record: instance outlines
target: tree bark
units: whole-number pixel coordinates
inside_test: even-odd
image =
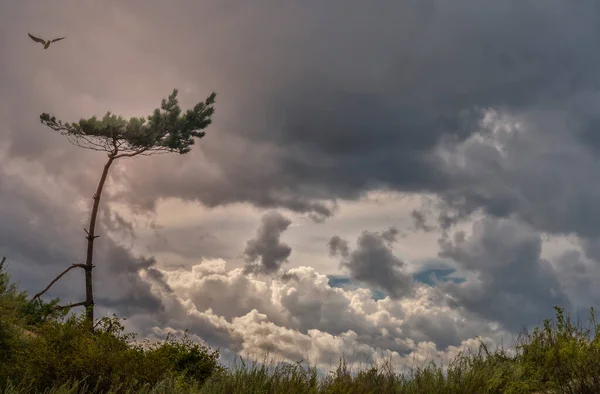
[[[86,311],[86,320],[90,327],[93,332],[94,316],[94,308],[93,285],[92,279],[93,259],[94,240],[98,237],[95,233],[95,229],[100,199],[103,189],[110,167],[115,159],[115,155],[109,155],[109,158],[105,165],[97,187],[96,192],[93,197],[93,205],[88,229],[86,230],[87,236],[87,249],[85,265],[85,275],[86,297],[84,304]]]

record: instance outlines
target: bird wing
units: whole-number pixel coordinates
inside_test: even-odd
[[[33,40],[40,43],[45,43],[45,40],[42,39],[34,36],[29,33],[28,32],[29,37]]]
[[[55,42],[63,39],[67,37],[60,37],[62,38],[57,38],[52,40],[51,42]]]

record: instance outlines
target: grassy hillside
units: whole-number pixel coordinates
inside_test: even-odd
[[[85,392],[108,393],[244,393],[302,394],[309,393],[515,393],[551,392],[560,393],[600,393],[600,325],[596,324],[592,308],[589,325],[575,325],[557,306],[555,319],[529,333],[524,333],[510,356],[503,350],[489,351],[483,343],[477,352],[460,354],[447,368],[433,364],[424,365],[405,375],[394,374],[392,365],[386,365],[352,372],[341,359],[334,371],[324,378],[319,378],[316,370],[293,364],[255,363],[224,367],[218,363],[219,353],[186,338],[170,338],[158,343],[133,341],[134,335],[126,333],[117,317],[101,319],[93,335],[85,328],[82,316],[67,317],[51,310],[58,300],[47,303],[29,301],[27,293],[18,291],[0,264],[0,393],[81,393]]]

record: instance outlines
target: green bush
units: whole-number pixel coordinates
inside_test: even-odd
[[[115,392],[137,391],[149,385],[154,386],[169,378],[179,387],[193,387],[203,383],[214,372],[222,368],[218,362],[219,352],[191,341],[187,334],[178,339],[168,337],[162,342],[134,342],[134,335],[125,333],[121,320],[114,316],[110,318],[106,317],[99,320],[93,334],[89,331],[83,314],[65,317],[65,312],[55,311],[56,299],[49,303],[27,300],[26,293],[17,291],[16,286],[10,283],[4,267],[0,264],[0,392],[16,385],[21,389],[27,388],[34,392],[43,391],[50,387],[75,385],[81,389],[85,386],[87,392],[108,392],[111,388]],[[23,335],[25,328],[30,335]]]
[[[556,313],[556,322],[552,323],[549,319],[545,320],[542,328],[535,328],[531,334],[524,333],[517,347],[519,353],[517,360],[524,373],[533,385],[560,392],[571,393],[600,393],[600,330],[600,324],[596,324],[594,309],[591,307],[589,322],[586,327],[580,324],[575,324],[561,307],[555,307]]]
[[[147,343],[137,344],[132,342],[133,334],[123,334],[123,327],[117,318],[104,318],[92,335],[86,327],[84,314],[61,321],[47,322],[37,328],[37,337],[31,339],[14,349],[11,364],[1,367],[9,369],[12,380],[39,390],[73,381],[85,383],[91,392],[106,392],[112,387],[120,387],[124,390],[137,390],[147,384],[155,385],[167,377],[182,377],[188,384],[202,383],[216,370],[220,368],[218,361],[219,353],[194,343],[185,338],[177,340],[169,338],[165,341],[153,344]]]

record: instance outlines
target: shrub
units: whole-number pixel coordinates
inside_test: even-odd
[[[576,325],[561,307],[555,307],[556,315],[556,322],[552,323],[550,319],[545,320],[542,328],[535,328],[531,334],[524,333],[517,346],[519,354],[517,359],[524,373],[533,384],[544,388],[569,393],[600,393],[600,387],[600,324],[596,324],[594,309],[590,310],[589,323],[586,327],[578,323]]]
[[[83,314],[66,317],[64,313],[53,309],[58,300],[48,303],[27,300],[26,293],[17,291],[16,286],[10,282],[4,267],[0,264],[0,393],[14,383],[18,383],[18,387],[36,392],[43,391],[50,387],[74,385],[88,392],[115,392],[138,391],[144,387],[155,386],[166,379],[180,387],[192,387],[201,384],[214,372],[221,368],[218,362],[219,352],[191,341],[186,333],[180,340],[168,336],[164,341],[155,343],[143,342],[136,344],[134,335],[126,333],[120,319],[115,316],[100,319],[94,332],[90,333]],[[23,328],[27,328],[31,335],[22,336]]]

